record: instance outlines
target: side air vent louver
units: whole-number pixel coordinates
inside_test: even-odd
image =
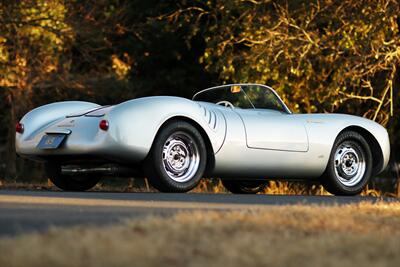
[[[203,109],[203,114],[206,122],[207,122],[211,129],[216,130],[218,119],[216,118],[218,118],[215,112],[216,111],[206,109],[205,107],[201,106],[202,111]]]

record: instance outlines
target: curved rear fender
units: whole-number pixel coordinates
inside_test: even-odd
[[[67,101],[63,102],[58,102],[45,105],[36,108],[24,115],[20,122],[24,125],[24,130],[23,134],[17,134],[16,136],[17,140],[22,138],[23,139],[29,139],[42,129],[72,113],[83,111],[99,107],[99,105],[94,103],[79,101]]]
[[[214,152],[216,153],[222,145],[225,137],[226,125],[223,115],[219,111],[215,111],[216,116],[220,118],[216,124],[211,126],[208,124],[203,107],[199,104],[193,101],[184,98],[163,96],[156,97],[146,97],[128,101],[114,107],[112,111],[106,116],[110,123],[109,133],[111,138],[113,138],[115,143],[119,144],[121,150],[126,156],[135,161],[140,161],[144,159],[150,150],[156,135],[163,124],[168,120],[175,117],[185,117],[198,123],[208,136]]]

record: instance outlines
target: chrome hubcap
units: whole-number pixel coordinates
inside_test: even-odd
[[[366,169],[366,165],[364,153],[356,146],[350,142],[344,142],[336,149],[334,158],[335,162],[335,173],[338,179],[343,185],[348,186],[353,186],[361,181],[365,173]]]
[[[166,172],[171,179],[177,182],[185,182],[191,179],[196,173],[198,169],[200,161],[200,156],[198,148],[196,144],[188,134],[182,132],[178,132],[173,134],[168,138],[164,144],[162,153],[163,165]]]

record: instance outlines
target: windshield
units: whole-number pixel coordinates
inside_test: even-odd
[[[226,104],[228,101],[234,108],[249,109],[268,109],[286,113],[289,112],[278,96],[268,87],[261,85],[246,84],[244,85],[229,85],[216,87],[204,90],[196,94],[193,98],[193,100],[213,103],[218,104]]]
[[[198,101],[208,102],[218,104],[220,104],[224,102],[228,102],[233,105],[233,107],[245,109],[255,108],[254,107],[240,86],[221,86],[223,87],[218,87],[204,90],[200,92],[193,97],[193,100]]]

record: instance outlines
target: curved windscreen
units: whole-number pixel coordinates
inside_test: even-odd
[[[193,98],[193,100],[198,101],[208,102],[218,104],[222,104],[229,102],[232,106],[236,108],[249,109],[266,109],[275,110],[281,112],[288,113],[287,109],[278,96],[269,88],[264,86],[258,85],[228,85],[207,89],[202,91],[196,94]]]
[[[231,86],[223,86],[219,87],[203,90],[205,91],[200,92],[193,97],[193,100],[198,101],[208,102],[217,104],[225,102],[228,102],[233,105],[233,107],[245,109],[254,108],[254,107],[240,86],[239,87]]]

